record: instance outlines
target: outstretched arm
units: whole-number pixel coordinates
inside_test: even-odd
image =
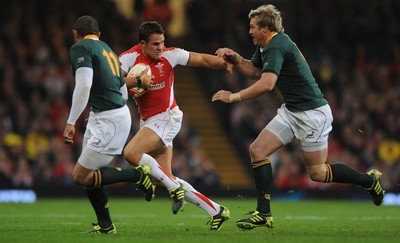
[[[215,69],[227,69],[231,74],[232,70],[232,66],[227,63],[222,59],[214,55],[207,54],[194,52],[190,52],[189,62],[188,60],[187,66],[192,67],[203,67]]]

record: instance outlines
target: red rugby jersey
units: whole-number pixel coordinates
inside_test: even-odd
[[[143,63],[150,66],[151,72],[154,77],[153,83],[146,93],[139,97],[135,98],[136,103],[142,120],[145,120],[155,115],[174,108],[177,104],[174,95],[174,72],[173,68],[178,65],[187,65],[189,58],[189,52],[183,49],[173,47],[171,48],[164,47],[163,53],[160,60],[152,60],[144,56],[141,50],[140,45],[136,45],[121,54],[119,58],[122,70],[128,73],[131,67],[138,63]]]

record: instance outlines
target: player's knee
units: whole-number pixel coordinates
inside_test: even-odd
[[[324,182],[325,178],[325,174],[324,167],[323,165],[314,165],[316,166],[311,166],[307,167],[309,175],[311,179],[312,180],[318,182]]]
[[[141,159],[142,155],[139,154],[132,150],[126,148],[123,150],[123,154],[125,158],[130,164],[134,166],[138,166]]]
[[[263,157],[262,155],[261,157],[262,150],[263,152],[262,148],[255,143],[252,143],[249,147],[249,153],[252,158],[254,158]]]
[[[87,176],[84,176],[80,174],[75,171],[73,171],[72,175],[72,179],[77,185],[86,186],[92,186],[93,180]]]
[[[318,182],[322,182],[324,181],[323,178],[320,173],[314,172],[310,173],[309,171],[309,175],[312,181]]]

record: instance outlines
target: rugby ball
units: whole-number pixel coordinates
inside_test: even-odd
[[[128,71],[127,77],[134,77],[138,76],[141,72],[147,68],[148,68],[148,70],[147,74],[150,75],[151,75],[151,70],[149,65],[141,63],[139,63],[135,65]],[[135,87],[132,88],[128,90],[129,95],[130,95],[136,98],[142,96],[147,90],[143,88]]]

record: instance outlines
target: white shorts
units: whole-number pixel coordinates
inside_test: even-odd
[[[78,160],[79,163],[86,168],[91,169],[96,169],[101,168],[109,164],[113,158],[114,155],[121,154],[127,140],[131,127],[131,117],[130,112],[127,106],[126,106],[112,110],[97,113],[91,112],[90,113],[84,136],[82,152]]]
[[[154,131],[160,138],[163,142],[166,147],[172,146],[173,139],[176,137],[181,128],[182,124],[183,117],[183,113],[177,106],[171,110],[166,111],[158,114],[151,117],[145,121],[141,120],[140,123],[140,128],[145,126]]]
[[[302,150],[308,152],[320,151],[328,146],[329,133],[332,129],[333,116],[329,105],[326,105],[310,110],[298,112],[292,112],[287,109],[285,103],[278,110],[277,115],[267,124],[266,128],[277,136],[283,143],[285,145],[291,142],[295,138],[300,139]]]

